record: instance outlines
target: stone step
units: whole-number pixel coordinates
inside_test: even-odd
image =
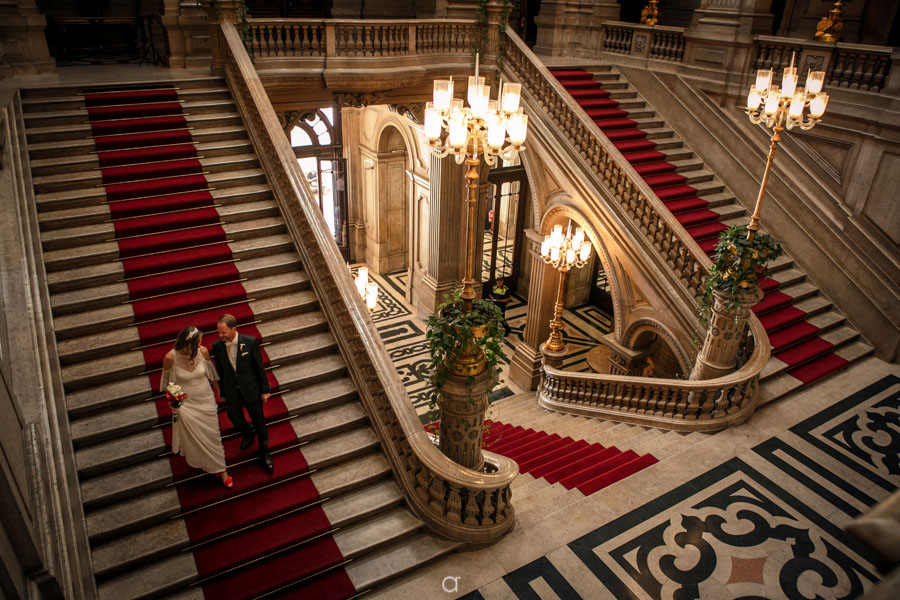
[[[696,157],[690,157],[675,160],[670,158],[667,162],[668,162],[676,166],[675,172],[683,174],[686,172],[691,172],[703,169],[704,163]]]
[[[806,273],[792,266],[777,271],[773,273],[770,273],[770,277],[779,283],[779,289],[781,289],[802,282],[806,279]]]
[[[680,146],[672,146],[657,150],[667,155],[665,161],[670,162],[690,159],[692,158],[696,158],[695,152],[682,145]],[[658,144],[657,148],[659,148]]]
[[[83,480],[169,454],[169,449],[164,442],[161,427],[155,427],[83,448],[75,452],[76,469]],[[352,401],[328,408],[319,412],[291,417],[290,422],[301,442],[314,440],[367,423],[368,418],[359,401]]]
[[[114,407],[127,405],[148,401],[161,395],[157,390],[150,390],[146,376],[140,375],[67,392],[66,399],[70,418],[81,417],[110,410]],[[283,393],[341,376],[346,372],[346,365],[340,355],[331,353],[297,362],[297,354],[288,355],[296,360],[275,369]],[[289,348],[289,352],[297,352]]]
[[[34,177],[33,181],[36,194],[40,195],[63,191],[99,187],[103,187],[102,173],[98,166],[91,170],[84,170],[76,172],[62,172]],[[207,157],[200,153],[197,159],[202,167],[202,171],[210,174],[217,173],[255,169],[259,168],[259,161],[254,153],[235,154]],[[176,161],[163,161],[167,162],[178,162]]]
[[[118,328],[125,328],[135,324],[134,312],[130,303],[121,303],[114,306],[71,314],[65,314],[54,318],[54,326],[58,339],[62,340],[91,334],[97,331],[107,331]],[[309,288],[309,278],[303,271],[296,271],[247,280],[243,283],[248,299],[259,300],[286,293],[296,293]],[[223,309],[229,304],[225,302]]]
[[[97,187],[82,187],[75,189],[39,194],[35,197],[39,212],[88,206],[107,202],[106,192],[103,186]],[[210,188],[217,189],[255,185],[262,185],[267,183],[263,171],[258,168],[238,170],[205,174]]]
[[[71,364],[62,368],[63,383],[67,390],[74,392],[89,387],[94,387],[147,374],[143,353],[139,351],[131,351],[103,359],[103,371],[98,371],[96,367],[97,359]],[[270,367],[278,373],[278,367],[287,365],[299,360],[319,356],[336,350],[335,343],[329,332],[314,333],[301,345],[290,339],[265,344],[264,348],[270,362]]]
[[[384,547],[381,551],[360,558],[346,565],[345,570],[357,590],[366,590],[377,588],[396,577],[412,571],[460,547],[460,543],[447,540],[423,533],[417,533],[389,546]]]
[[[44,248],[48,253],[52,251],[62,253],[67,250],[94,246],[113,245],[118,250],[117,236],[114,222],[109,219],[101,220],[103,215],[83,216],[84,221],[90,219],[98,222],[92,223],[81,223],[67,227],[60,226],[57,221],[49,221],[44,224],[48,229],[43,232],[42,237],[47,243]],[[243,222],[260,220],[280,216],[280,210],[275,200],[270,198],[249,201],[242,197],[230,198],[225,194],[220,198],[225,202],[216,206],[218,221],[190,227],[197,229],[215,224],[224,225],[237,225]],[[66,211],[57,211],[53,216],[60,220],[78,219],[78,212],[85,209],[71,209]],[[153,231],[146,234],[126,235],[120,239],[127,239],[164,233],[164,231]],[[103,205],[96,212],[106,209]]]
[[[637,128],[644,131],[647,131],[661,128],[666,126],[665,121],[658,117],[655,112],[651,111],[652,116],[646,116],[638,118],[635,118]]]
[[[130,302],[129,288],[127,282],[121,281],[115,283],[54,294],[50,296],[50,305],[55,316],[98,309]],[[295,252],[285,252],[277,254],[242,260],[235,263],[237,273],[235,281],[276,275],[301,270],[302,266]],[[184,293],[190,290],[179,291],[158,295],[154,298],[162,298],[177,293]]]
[[[165,520],[179,518],[181,507],[176,490],[172,487],[167,487],[147,494],[88,512],[86,516],[87,533],[92,544],[99,544],[141,529],[151,527]],[[389,476],[391,472],[390,466],[380,452],[370,452],[317,471],[309,476],[322,498],[334,497]]]
[[[172,483],[172,472],[167,458],[159,458],[80,481],[82,500],[86,510],[119,501],[162,488]],[[303,453],[311,470],[325,467],[371,451],[378,447],[378,439],[368,426],[364,426],[306,444],[303,448]],[[279,453],[274,451],[273,456]]]
[[[128,568],[147,563],[172,553],[184,550],[189,551],[191,545],[189,535],[182,519],[172,519],[144,530],[127,535],[92,548],[92,562],[95,574],[100,579]],[[325,493],[332,490],[318,490],[323,500],[320,505],[333,527],[345,527],[370,516],[391,509],[402,502],[403,496],[396,484],[390,479],[382,479],[376,482],[342,494],[332,498]],[[330,468],[346,473],[353,468],[343,464]],[[286,514],[272,516],[259,525],[276,521]],[[225,533],[222,539],[230,536]]]
[[[835,347],[830,351],[837,351],[842,347],[859,340],[859,333],[853,328],[845,324],[838,324],[820,333],[817,337],[827,342],[831,343]],[[762,372],[760,378],[764,380],[775,377],[784,372],[799,365],[787,365],[776,357],[774,355]]]
[[[144,401],[115,407],[107,411],[73,420],[70,425],[74,448],[79,449],[133,433],[147,430],[158,425],[160,421],[154,402]],[[350,400],[356,397],[356,390],[351,381],[344,376],[280,394],[290,416],[299,415]]]
[[[713,209],[712,208],[724,206],[733,206],[742,210],[744,210],[742,205],[739,204],[733,194],[732,194],[727,191],[722,191],[720,192],[704,194],[703,199],[709,203],[708,208]]]
[[[663,152],[672,151],[682,151],[686,149],[681,138],[674,136],[673,132],[669,131],[669,135],[655,138],[656,145],[655,150]]]
[[[31,160],[32,173],[35,177],[50,175],[57,173],[71,173],[100,168],[96,154],[91,145],[91,150],[72,155],[56,156]],[[253,147],[249,140],[244,137],[234,139],[200,143],[195,144],[198,155],[209,158],[240,154],[253,153]]]
[[[43,250],[53,250],[108,240],[115,236],[115,228],[112,222],[109,206],[106,202],[86,206],[45,211],[37,214],[42,228],[41,237]],[[267,185],[259,184],[210,190],[215,206],[231,206],[262,201],[273,202],[271,191]],[[234,215],[243,213],[232,208],[229,219],[236,220]]]
[[[758,394],[760,398],[759,406],[762,406],[804,386],[803,382],[788,374],[785,369],[772,369],[772,372],[765,377],[761,376]],[[867,343],[858,338],[835,349],[836,355],[847,360],[848,365],[865,358],[873,353],[874,349]],[[770,362],[783,363],[773,358]]]
[[[160,594],[174,592],[197,580],[198,576],[193,557],[187,553],[182,553],[135,570],[115,578],[104,581],[98,586],[98,599],[103,600],[134,600],[159,596]],[[333,536],[345,558],[352,558],[412,534],[421,529],[422,523],[404,508],[393,508],[337,531]]]
[[[58,126],[88,124],[90,122],[87,109],[83,107],[65,110],[30,112],[23,114],[24,118],[26,129],[45,128]],[[223,112],[234,108],[234,102],[229,98],[185,100],[180,103],[184,115],[197,115]]]
[[[742,217],[742,216],[746,215],[746,210],[741,206],[735,203],[731,203],[707,208],[709,210],[718,214],[720,221],[726,221]]]
[[[210,88],[221,88],[224,84],[224,79],[206,74],[185,72],[184,76],[180,76],[177,81],[173,80],[154,82],[143,80],[130,82],[126,81],[111,84],[122,90],[138,88],[146,88],[148,84],[158,84],[162,87],[175,86],[181,91]],[[41,101],[53,101],[58,97],[64,97],[83,94],[85,90],[91,91],[100,86],[94,85],[86,85],[79,83],[64,85],[40,86],[21,89],[23,103],[34,103],[39,105]],[[115,91],[109,86],[103,86],[106,90]]]
[[[82,246],[48,251],[44,253],[45,266],[48,272],[66,270],[120,260],[118,245],[115,241],[110,241]],[[237,241],[264,238],[268,236],[282,234],[285,230],[284,221],[279,217],[267,217],[231,223],[224,223],[222,227],[226,235],[226,242],[233,246]]]
[[[44,159],[82,155],[94,152],[96,148],[90,129],[87,125],[71,125],[58,128],[51,127],[34,129],[28,132],[29,154],[32,159]],[[234,112],[224,112],[219,114],[197,115],[186,116],[186,121],[194,143],[205,143],[249,138],[243,125],[240,115]]]
[[[83,95],[72,90],[60,90],[60,96],[50,97],[22,99],[23,113],[28,114],[55,113],[80,110],[84,108],[84,99]],[[188,102],[201,102],[231,100],[230,90],[220,81],[220,85],[182,89],[177,90],[179,99]]]

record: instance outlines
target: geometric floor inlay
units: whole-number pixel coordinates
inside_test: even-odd
[[[844,533],[841,527],[900,487],[900,379],[892,374],[823,409],[794,426],[536,560],[463,597],[472,600],[487,598],[632,599],[662,599],[725,598],[848,599],[860,597],[880,579],[869,551]]]

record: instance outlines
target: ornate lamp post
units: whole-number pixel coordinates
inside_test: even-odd
[[[562,235],[562,225],[555,225],[551,234],[546,236],[541,245],[541,255],[544,262],[551,265],[558,270],[560,274],[556,300],[553,317],[550,323],[550,334],[546,342],[542,344],[541,349],[547,363],[553,366],[558,366],[565,354],[566,348],[562,335],[563,325],[561,316],[564,308],[564,298],[566,274],[573,268],[582,268],[590,258],[592,248],[590,242],[586,240],[582,227],[577,227],[573,236],[570,220],[566,235]]]
[[[798,87],[798,74],[792,57],[790,66],[784,69],[781,86],[772,85],[773,72],[770,68],[757,71],[756,81],[749,91],[746,110],[752,123],[762,123],[773,131],[766,165],[754,211],[747,229],[747,241],[741,251],[734,242],[734,252],[751,261],[760,256],[765,257],[768,250],[753,244],[759,228],[760,213],[770,173],[781,132],[798,127],[805,130],[812,129],[821,119],[828,102],[828,95],[822,91],[825,75],[824,71],[809,71],[805,87]],[[733,293],[717,289],[712,290],[714,299],[705,339],[690,376],[693,381],[721,377],[731,372],[737,363],[737,355],[751,310],[763,295],[757,284],[758,278],[754,275],[744,280],[747,290]],[[763,270],[768,257],[761,260]]]
[[[820,121],[828,102],[828,94],[821,91],[824,83],[825,71],[808,71],[805,88],[798,88],[798,76],[793,54],[791,64],[783,70],[782,86],[772,85],[773,73],[772,69],[760,69],[757,73],[755,85],[751,86],[747,100],[747,113],[752,123],[762,123],[773,130],[767,162],[755,208],[748,229],[748,239],[752,240],[759,226],[759,217],[766,187],[778,142],[782,131],[799,127],[804,130],[810,130]]]
[[[426,104],[424,116],[424,131],[434,154],[440,158],[453,154],[458,165],[465,161],[467,167],[467,231],[466,268],[461,297],[463,313],[471,313],[476,295],[474,289],[475,251],[478,232],[476,213],[478,194],[479,167],[482,161],[493,166],[499,160],[511,160],[522,150],[527,130],[527,117],[519,106],[521,84],[500,82],[496,99],[490,99],[490,87],[483,76],[479,76],[479,56],[476,55],[475,74],[468,77],[467,107],[462,99],[454,98],[454,80],[435,80],[433,101]],[[448,358],[448,373],[440,389],[441,424],[440,447],[447,456],[466,467],[480,469],[484,463],[481,448],[484,413],[488,405],[487,392],[493,384],[494,373],[486,371],[483,352],[476,344],[464,343]]]

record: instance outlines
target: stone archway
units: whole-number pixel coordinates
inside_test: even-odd
[[[626,347],[631,350],[634,356],[640,358],[630,365],[630,374],[641,375],[662,378],[673,378],[687,376],[690,368],[690,360],[682,347],[666,327],[652,319],[641,319],[631,324],[623,334],[622,339]]]
[[[381,274],[407,269],[409,265],[409,183],[406,172],[409,167],[409,155],[404,137],[398,128],[392,125],[386,125],[379,135],[376,153],[364,161],[366,196],[366,201],[372,208],[368,213],[374,217],[367,227],[366,261],[371,268]]]

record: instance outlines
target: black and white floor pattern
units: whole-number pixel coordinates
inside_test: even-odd
[[[380,276],[370,271],[368,276],[377,283],[379,288],[378,303],[372,317],[414,406],[424,421],[428,412],[428,398],[431,387],[429,380],[428,351],[425,335],[426,323],[416,315],[415,309],[406,302],[405,293],[407,287],[408,271],[402,271]],[[564,364],[565,369],[587,371],[586,354],[598,344],[601,337],[610,331],[611,317],[591,304],[564,310],[565,337],[570,353]],[[507,308],[507,318],[511,331],[506,340],[507,365],[515,350],[516,345],[522,341],[526,321],[527,305],[521,296],[514,295]],[[508,379],[504,370],[502,383],[494,395],[494,399],[521,392]],[[351,272],[355,278],[359,265],[351,265]]]
[[[465,596],[466,600],[510,598],[526,599],[654,599],[723,598],[849,599],[859,597],[879,579],[870,552],[843,533],[841,527],[900,487],[900,377],[888,375],[744,452],[544,556]]]

